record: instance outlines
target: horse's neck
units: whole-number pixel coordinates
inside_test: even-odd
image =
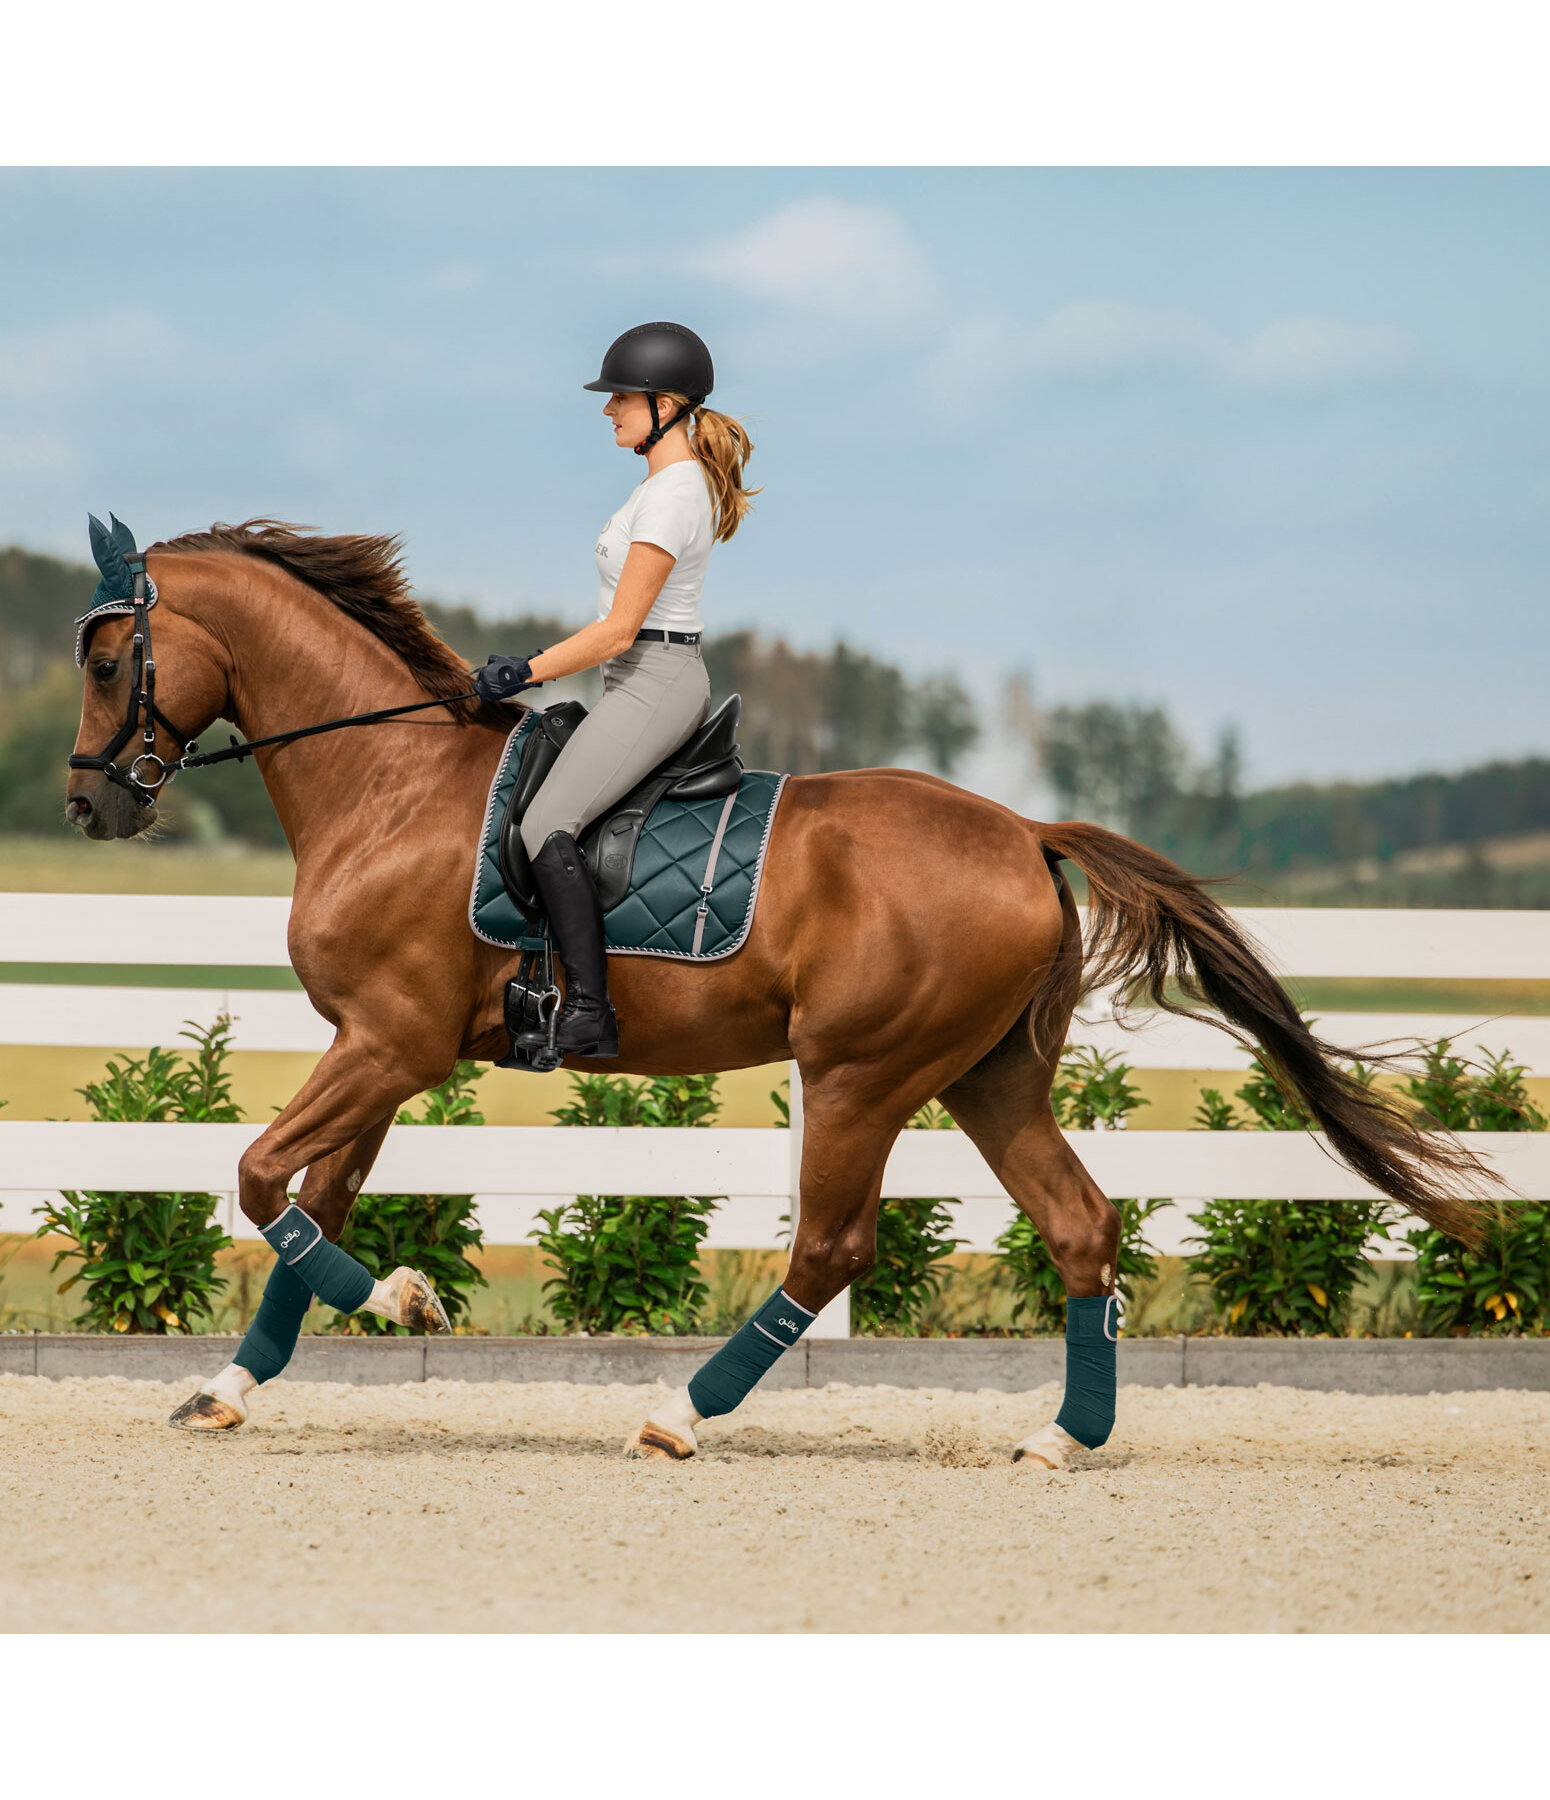
[[[427,698],[405,663],[369,631],[305,587],[276,572],[272,581],[253,585],[241,601],[222,600],[221,635],[231,652],[232,711],[245,737],[253,739]],[[438,711],[419,715],[433,728],[414,732],[410,743],[381,726],[364,726],[302,739],[254,756],[300,869],[304,856],[358,833],[369,814],[379,818],[386,795],[411,805],[418,790],[434,787],[450,739],[461,736]]]

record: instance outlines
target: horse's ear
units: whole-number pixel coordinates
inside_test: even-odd
[[[110,512],[112,536],[117,548],[126,560],[138,555],[135,539],[131,529]]]
[[[101,576],[98,599],[130,599],[133,594],[133,581],[125,556],[137,553],[132,533],[113,514],[111,529],[89,513],[89,535],[93,556]]]

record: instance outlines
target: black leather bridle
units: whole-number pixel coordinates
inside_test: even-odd
[[[160,789],[180,771],[249,757],[255,750],[343,728],[372,723],[433,707],[448,706],[479,697],[477,690],[344,717],[246,742],[233,737],[229,748],[204,753],[169,720],[154,700],[156,667],[148,617],[155,591],[149,589],[143,557],[128,557],[127,562],[133,581],[131,604],[133,623],[130,690],[124,722],[108,744],[95,755],[72,753],[67,759],[70,769],[98,770],[110,781],[132,794],[140,806],[154,806]],[[169,762],[154,751],[156,725],[160,725],[179,747],[179,755]],[[115,760],[139,730],[143,747],[125,770]],[[148,765],[155,765],[155,779],[147,779],[140,771]]]

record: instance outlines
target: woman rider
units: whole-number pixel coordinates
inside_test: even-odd
[[[483,697],[504,701],[529,687],[601,665],[604,696],[569,739],[526,811],[520,833],[567,978],[554,1041],[564,1055],[617,1056],[617,1021],[608,996],[603,916],[596,885],[576,842],[586,827],[692,736],[710,711],[709,685],[701,650],[700,596],[712,544],[732,538],[751,504],[741,476],[753,446],[739,421],[703,405],[714,384],[710,350],[692,330],[668,321],[634,326],[608,347],[599,377],[583,387],[610,395],[605,410],[618,445],[646,458],[648,473],[604,526],[593,549],[600,580],[597,620],[529,659],[492,655],[474,679]]]

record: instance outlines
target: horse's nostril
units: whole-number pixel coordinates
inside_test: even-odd
[[[83,796],[76,796],[71,798],[67,804],[67,814],[72,821],[79,822],[89,816],[92,810],[89,800]]]

